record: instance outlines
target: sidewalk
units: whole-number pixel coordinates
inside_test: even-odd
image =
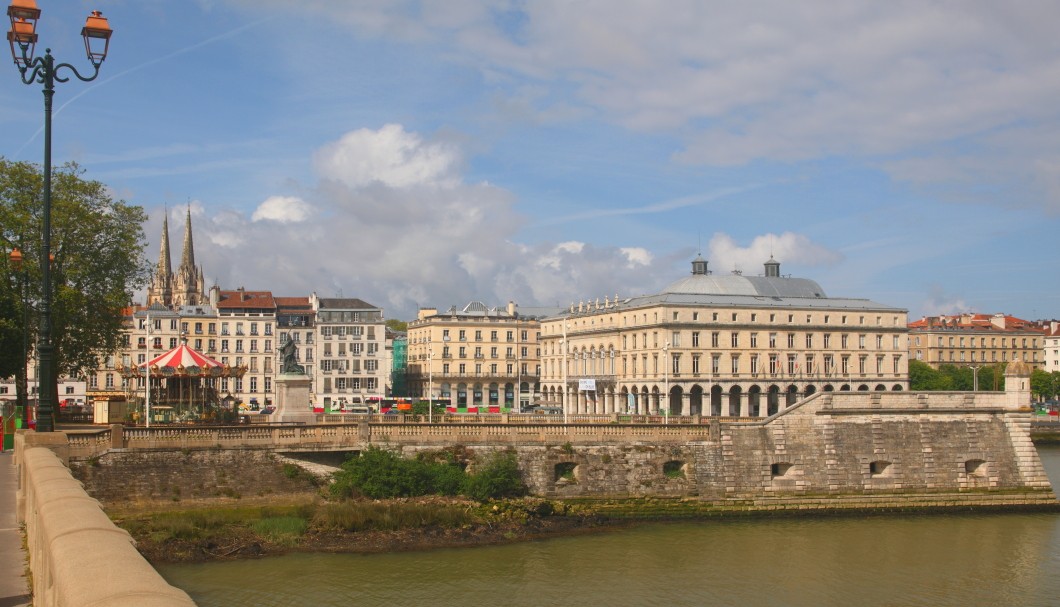
[[[16,502],[17,479],[11,450],[0,453],[0,607],[22,607],[31,605],[31,598],[25,576],[26,554],[22,547],[22,535],[16,520],[15,508]]]

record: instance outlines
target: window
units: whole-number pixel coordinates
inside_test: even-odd
[[[734,349],[735,348],[739,347],[739,333],[734,331],[731,335],[731,345]]]
[[[497,341],[498,339],[498,331],[494,330],[490,332],[490,340],[493,341]]]
[[[757,340],[757,332],[752,332],[750,335],[750,347],[753,348],[757,348],[758,345]]]
[[[692,332],[692,347],[699,347],[699,333],[697,330],[696,332]]]
[[[692,355],[692,373],[697,375],[700,371],[700,355]]]
[[[795,334],[793,333],[789,333],[787,337],[787,347],[790,348],[794,348],[795,346]]]
[[[739,372],[739,356],[734,354],[731,358],[731,371],[733,375],[737,375]]]
[[[719,347],[720,333],[716,331],[711,333],[711,346],[715,348]],[[636,347],[634,343],[634,348]]]
[[[776,348],[777,344],[777,334],[774,332],[770,332],[768,338],[768,347],[771,349]]]
[[[813,335],[812,333],[807,333],[805,336],[805,340],[806,348],[808,349],[812,349]]]
[[[712,365],[711,370],[713,374],[720,374],[720,358],[721,358],[720,354],[712,354]]]
[[[750,371],[753,375],[758,373],[758,355],[753,353],[750,357]]]
[[[674,331],[672,334],[671,342],[671,346],[676,347],[680,347],[680,332]]]

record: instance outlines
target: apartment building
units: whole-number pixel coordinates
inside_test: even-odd
[[[1019,360],[1028,364],[1034,369],[1042,368],[1045,363],[1045,333],[1042,328],[1029,321],[999,313],[994,315],[969,313],[957,315],[925,317],[909,323],[909,354],[911,358],[922,361],[937,369],[942,364],[965,366],[976,366],[1002,364]]]
[[[505,307],[491,307],[476,301],[459,308],[454,306],[441,313],[435,308],[420,309],[416,320],[408,324],[408,364],[406,376],[410,396],[448,400],[455,407],[502,408],[525,408],[532,403],[539,392],[540,364],[540,318],[559,311],[555,308],[525,308],[520,311],[512,301]]]
[[[308,298],[313,315],[313,331],[296,330],[290,326],[287,331],[297,341],[300,334],[312,342],[300,344],[299,351],[305,355],[302,362],[313,379],[313,393],[314,405],[326,409],[343,404],[359,404],[376,402],[384,397],[386,381],[390,371],[386,364],[385,343],[385,323],[382,309],[356,298],[321,298],[314,293]]]

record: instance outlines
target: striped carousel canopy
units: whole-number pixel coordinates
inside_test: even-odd
[[[180,368],[187,369],[195,368],[200,369],[221,368],[222,364],[198,352],[185,344],[182,344],[176,348],[157,357],[146,363],[146,367],[163,369],[170,368],[175,370]]]

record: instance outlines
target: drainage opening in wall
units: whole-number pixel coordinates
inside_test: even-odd
[[[684,478],[686,475],[686,465],[683,461],[671,460],[673,461],[668,461],[663,464],[663,474],[668,478]]]
[[[881,460],[870,462],[869,468],[870,474],[872,476],[889,476],[892,470],[891,462]]]
[[[986,477],[986,464],[985,460],[975,459],[965,461],[965,471],[969,476],[978,477]]]
[[[572,462],[562,462],[555,465],[554,470],[554,480],[557,482],[571,483],[576,482],[576,471],[577,465]]]
[[[773,463],[771,466],[771,476],[775,478],[778,477],[782,477],[788,474],[788,473],[792,468],[794,464],[783,462]]]

